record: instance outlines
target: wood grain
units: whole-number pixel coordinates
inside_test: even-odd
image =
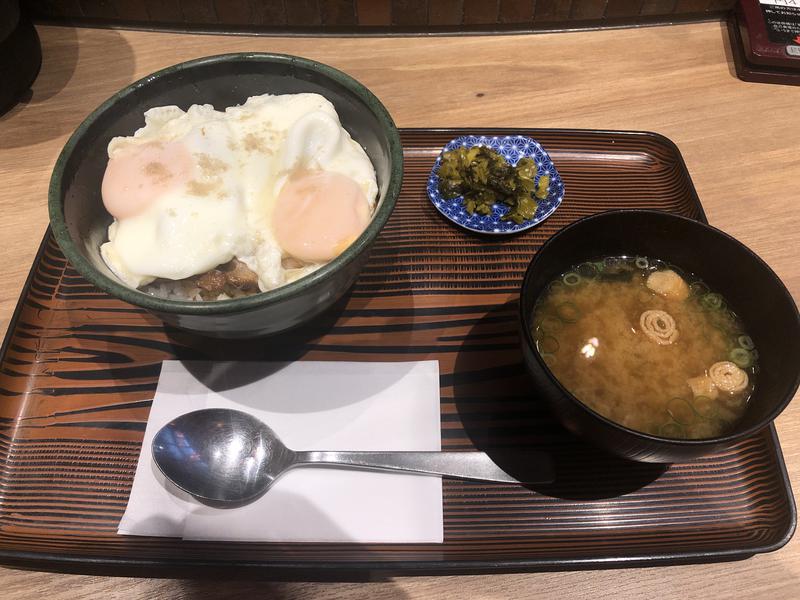
[[[800,165],[796,147],[800,126],[796,113],[796,89],[739,82],[731,73],[723,27],[716,23],[674,27],[572,34],[503,37],[358,39],[225,38],[82,29],[41,28],[46,62],[31,99],[0,120],[0,219],[6,268],[0,274],[0,328],[4,331],[46,223],[46,189],[50,168],[68,134],[92,108],[123,85],[158,68],[193,57],[235,50],[272,50],[304,55],[342,68],[366,84],[383,100],[400,126],[513,126],[609,128],[655,130],[673,139],[681,149],[710,221],[750,245],[779,273],[797,299],[800,295],[800,268],[797,263],[800,212],[793,208]],[[230,598],[253,594],[275,597],[462,597],[559,596],[595,598],[647,596],[665,598],[708,597],[793,598],[800,580],[800,543],[795,540],[778,552],[738,563],[586,573],[400,579],[366,584],[264,584],[113,579],[0,571],[5,598],[25,598],[48,594],[58,598],[99,598],[106,596],[201,598]],[[794,404],[777,421],[791,478],[800,474],[800,408]]]

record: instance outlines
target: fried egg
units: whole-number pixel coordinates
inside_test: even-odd
[[[375,207],[378,190],[374,169],[365,152],[341,125],[333,105],[319,94],[267,95],[250,97],[243,105],[218,111],[209,105],[194,105],[186,111],[174,106],[156,107],[144,113],[145,125],[132,136],[113,138],[108,147],[109,160],[102,184],[103,204],[114,219],[108,230],[108,241],[101,246],[101,255],[114,274],[131,287],[141,287],[157,279],[179,280],[206,272],[237,257],[258,275],[260,290],[270,290],[314,270],[342,252],[364,230]]]

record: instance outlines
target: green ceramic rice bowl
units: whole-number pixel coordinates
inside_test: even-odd
[[[65,146],[54,167],[49,190],[49,209],[52,232],[68,260],[82,276],[100,289],[124,301],[145,308],[169,324],[204,335],[229,338],[253,337],[277,333],[304,323],[334,304],[352,285],[368,257],[371,246],[391,214],[400,191],[403,167],[402,148],[396,126],[384,106],[368,89],[344,73],[311,60],[285,55],[258,53],[241,53],[208,57],[172,66],[141,79],[109,98],[80,125]],[[364,148],[376,171],[379,194],[376,210],[368,227],[341,255],[309,275],[276,289],[236,299],[199,302],[158,298],[125,285],[108,269],[100,255],[100,247],[107,239],[107,229],[112,220],[102,202],[100,188],[107,160],[107,145],[114,136],[130,135],[143,124],[143,112],[155,106],[176,105],[186,110],[192,104],[213,104],[218,110],[243,103],[250,95],[317,92],[333,102],[344,128]]]

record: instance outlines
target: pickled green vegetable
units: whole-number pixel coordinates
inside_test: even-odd
[[[537,186],[536,182],[537,168],[536,162],[527,157],[519,160],[516,166],[511,166],[502,155],[487,147],[476,146],[468,149],[463,147],[448,151],[443,154],[438,173],[439,179],[439,191],[445,199],[451,200],[463,196],[465,210],[470,214],[491,215],[494,204],[503,203],[511,208],[502,216],[502,220],[511,220],[518,224],[533,218],[538,207],[537,199],[546,199],[550,179],[549,175],[541,176]]]
[[[550,182],[550,176],[548,175],[541,176],[534,196],[538,199],[543,200],[547,198],[549,184]]]

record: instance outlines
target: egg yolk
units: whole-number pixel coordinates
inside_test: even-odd
[[[117,219],[132,217],[142,213],[151,203],[168,191],[190,180],[194,162],[187,148],[181,143],[171,142],[166,144],[152,143],[128,148],[109,159],[104,175],[101,189],[102,199],[107,211]]]
[[[301,172],[290,177],[280,191],[274,209],[273,224],[276,240],[286,253],[301,261],[315,263],[329,261],[337,256],[363,232],[369,220],[370,210],[366,197],[360,186],[350,177],[331,172]]]

